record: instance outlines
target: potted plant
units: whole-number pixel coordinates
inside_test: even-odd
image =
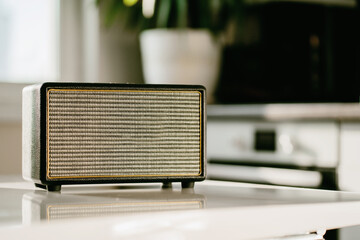
[[[208,102],[214,102],[213,96],[220,68],[222,44],[221,40],[229,22],[238,16],[241,6],[241,0],[98,0],[97,3],[105,13],[105,24],[110,25],[117,19],[121,19],[126,27],[129,27],[140,31],[140,45],[145,83],[158,84],[162,83],[179,84],[199,84],[203,85],[207,88]]]

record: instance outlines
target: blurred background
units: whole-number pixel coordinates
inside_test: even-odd
[[[0,174],[21,173],[21,91],[24,86],[47,81],[89,82],[148,83],[180,83],[205,85],[208,90],[208,177],[216,179],[329,189],[360,190],[360,151],[357,146],[360,141],[360,73],[359,0],[213,0],[76,0],[0,0]]]

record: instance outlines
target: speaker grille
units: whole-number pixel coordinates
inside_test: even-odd
[[[201,174],[201,93],[197,91],[166,91],[102,90],[86,90],[50,89],[47,93],[47,177],[51,179],[56,178],[116,177],[197,176]]]

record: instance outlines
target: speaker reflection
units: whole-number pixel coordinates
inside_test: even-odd
[[[82,218],[86,218],[108,216],[141,214],[147,212],[173,211],[180,210],[190,210],[203,209],[206,204],[206,199],[204,195],[195,193],[193,189],[177,190],[179,189],[123,189],[104,192],[89,192],[83,191],[79,193],[53,193],[39,190],[29,193],[25,193],[22,200],[23,224],[29,224],[41,221],[52,221],[64,219]]]

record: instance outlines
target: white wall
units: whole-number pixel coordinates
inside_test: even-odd
[[[113,25],[109,27],[106,27],[103,21],[105,17],[101,8],[99,19],[100,31],[99,38],[99,82],[139,83],[143,83],[143,76],[141,64],[140,48],[138,38],[138,33],[132,29],[124,29],[124,24],[120,21],[115,21]]]
[[[21,99],[22,89],[27,85],[23,84],[19,84],[1,83],[0,86],[0,174],[8,174],[21,173],[21,153],[22,149],[21,132]]]
[[[124,29],[122,22],[118,21],[114,23],[111,27],[106,27],[102,20],[105,20],[104,11],[100,11],[95,4],[95,0],[84,0],[80,1],[66,0],[60,2],[60,67],[60,75],[61,81],[72,82],[107,82],[130,83],[142,83],[143,79],[141,66],[140,53],[137,33]]]
[[[22,144],[21,137],[21,122],[0,122],[0,156],[1,154],[0,161],[0,174],[21,174],[21,145]]]
[[[102,25],[100,29],[99,64],[99,82],[110,82],[133,83],[143,83],[143,75],[141,66],[141,62],[138,38],[136,33],[124,31],[121,26],[116,24],[110,28],[106,28]]]
[[[339,182],[339,186],[341,190],[355,191],[360,191],[360,129],[360,124],[357,122],[346,122],[341,124],[340,147],[340,157],[341,161],[339,163],[338,174]]]

